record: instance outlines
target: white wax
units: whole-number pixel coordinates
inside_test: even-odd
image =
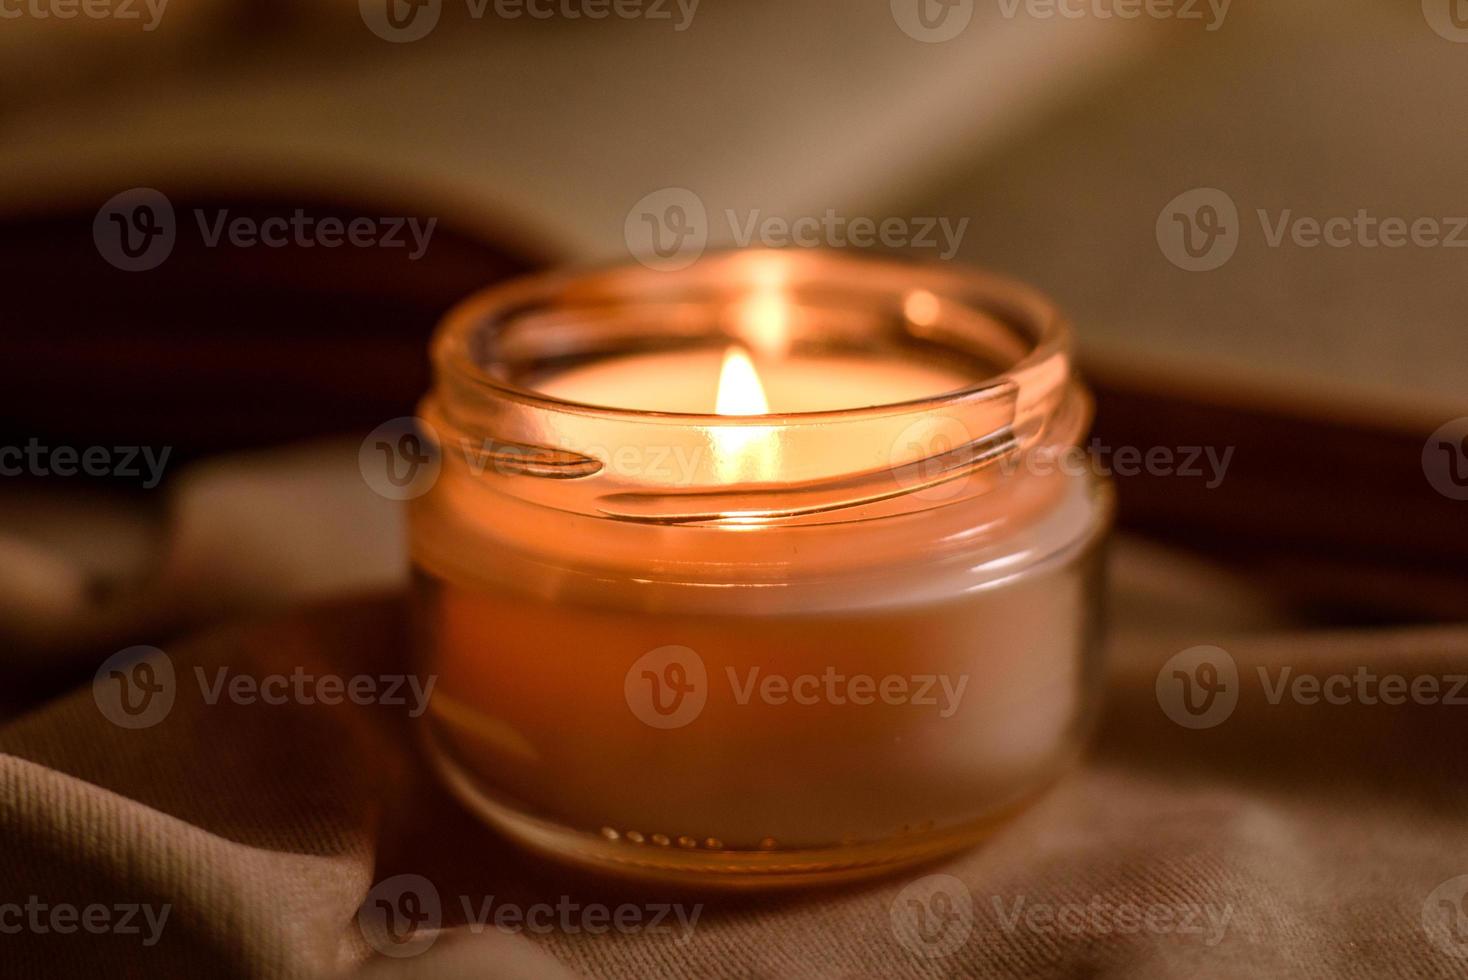
[[[801,355],[767,359],[755,358],[755,366],[773,414],[847,409],[897,403],[941,394],[971,385],[972,379],[958,370],[900,359],[855,355]],[[597,406],[660,412],[713,413],[724,352],[718,349],[625,355],[574,368],[540,381],[536,389],[558,398]]]

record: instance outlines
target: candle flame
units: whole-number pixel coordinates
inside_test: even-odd
[[[777,447],[769,427],[742,425],[737,427],[720,426],[713,429],[711,436],[716,455],[716,466],[721,479],[731,484],[747,480],[764,479],[774,472]],[[769,414],[769,405],[760,378],[748,353],[740,345],[733,345],[725,351],[716,397],[716,413],[725,416],[751,416]]]
[[[752,360],[743,348],[736,345],[728,348],[724,355],[716,397],[715,414],[733,416],[760,415],[769,414],[768,402],[762,385]]]

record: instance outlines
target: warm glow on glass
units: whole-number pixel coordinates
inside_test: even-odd
[[[736,332],[743,342],[764,358],[775,359],[785,356],[790,349],[792,309],[788,296],[778,290],[760,290],[736,307]]]
[[[904,300],[904,314],[911,323],[923,327],[930,326],[937,322],[941,311],[941,306],[937,297],[930,291],[921,289],[910,292]]]
[[[789,293],[789,273],[787,264],[780,257],[762,255],[753,258],[749,266],[751,289],[747,297],[733,307],[734,322],[733,331],[755,355],[767,360],[775,360],[786,356],[790,349],[794,311]]]

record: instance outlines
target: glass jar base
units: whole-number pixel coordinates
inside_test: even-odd
[[[713,849],[706,846],[685,847],[686,842],[634,838],[606,828],[599,833],[578,830],[528,815],[500,800],[425,732],[422,740],[426,754],[445,787],[476,816],[519,846],[557,861],[620,878],[706,889],[735,890],[794,889],[874,878],[966,850],[988,838],[1038,797],[1044,786],[979,818],[956,826],[904,833],[882,840],[809,848],[773,848],[754,850]]]

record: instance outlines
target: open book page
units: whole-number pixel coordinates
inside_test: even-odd
[[[165,179],[318,186],[390,202],[409,200],[452,222],[503,232],[507,223],[577,261],[625,258],[624,223],[637,200],[669,185],[692,190],[708,209],[710,244],[729,246],[752,216],[823,214],[828,209],[876,217],[934,177],[984,154],[1151,46],[1157,32],[1148,24],[1007,16],[999,3],[969,3],[970,21],[953,39],[932,44],[906,33],[888,3],[808,2],[702,3],[681,31],[679,19],[576,24],[471,17],[450,1],[434,34],[413,44],[388,44],[367,30],[354,3],[336,4],[314,27],[327,43],[288,45],[230,65],[230,71],[118,80],[107,102],[11,106],[0,166],[9,175],[2,203],[33,202],[70,189],[146,185]]]
[[[975,216],[961,257],[1007,270],[1052,291],[1072,313],[1091,363],[1196,394],[1204,390],[1425,431],[1468,410],[1468,341],[1461,287],[1468,258],[1468,202],[1460,195],[1468,138],[1454,95],[1463,90],[1465,49],[1431,31],[1417,5],[1355,4],[1347,17],[1335,4],[1307,3],[1239,8],[1217,34],[1196,34],[1149,67],[1087,92],[1055,126],[994,159],[953,174],[944,190],[916,197],[910,208]],[[1179,250],[1181,231],[1191,230],[1196,260]]]

